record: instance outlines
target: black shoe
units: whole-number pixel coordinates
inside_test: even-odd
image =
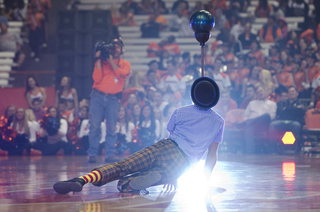
[[[88,163],[97,163],[96,156],[89,156]]]
[[[105,158],[105,162],[108,163],[118,162],[120,159],[118,157],[114,156],[110,156],[110,157]]]
[[[129,184],[132,189],[137,190],[142,190],[147,188],[153,185],[161,180],[161,176],[159,172],[157,171],[152,171],[145,175],[139,176],[138,176],[132,179]]]
[[[53,188],[57,193],[62,194],[66,194],[72,191],[73,192],[78,192],[82,191],[82,189],[85,184],[85,180],[80,178],[76,178],[66,181],[60,181],[58,182],[53,185]]]

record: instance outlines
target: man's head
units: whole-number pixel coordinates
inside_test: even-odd
[[[156,83],[156,71],[151,69],[149,70],[148,70],[147,74],[147,78],[149,82],[154,83]]]
[[[80,118],[84,119],[88,119],[89,109],[89,107],[87,106],[83,106],[82,108],[81,106],[80,114]]]
[[[221,98],[220,100],[223,105],[227,105],[229,104],[230,96],[230,91],[227,89],[223,90],[221,92]]]
[[[256,95],[255,92],[255,86],[251,84],[247,86],[246,89],[246,98],[249,99],[254,99]]]
[[[201,55],[200,54],[195,54],[193,57],[195,65],[196,64],[201,64]]]
[[[155,92],[153,97],[155,97],[153,99],[154,101],[158,106],[162,103],[163,99],[162,93],[159,91],[157,91]]]
[[[34,100],[33,98],[32,104],[35,111],[39,111],[41,107],[41,102],[39,98],[35,98]]]
[[[278,60],[274,60],[273,63],[273,67],[277,74],[282,72],[283,70],[283,66],[284,66],[283,62],[282,62]]]
[[[286,102],[288,99],[288,91],[286,90],[282,90],[280,96],[280,101]]]
[[[247,22],[244,27],[244,32],[246,33],[250,33],[251,31],[251,23],[249,22]]]
[[[190,52],[184,52],[181,57],[182,57],[182,60],[187,63],[190,63]]]
[[[6,34],[8,30],[8,19],[4,16],[0,16],[0,26],[1,32],[2,34]]]
[[[158,71],[157,70],[159,65],[158,66],[158,61],[154,60],[153,60],[148,63],[149,69],[150,70]]]
[[[220,58],[216,58],[215,60],[214,67],[214,71],[215,73],[219,73],[221,68],[222,68],[223,62]]]
[[[265,100],[267,97],[267,93],[265,88],[261,86],[259,86],[256,90],[256,96],[258,100]]]
[[[176,65],[174,60],[169,60],[167,63],[167,70],[168,74],[172,76],[176,74]]]
[[[288,89],[288,97],[289,101],[293,101],[297,99],[299,94],[296,88],[292,86],[291,85]]]
[[[137,98],[135,94],[130,94],[128,98],[128,104],[132,104],[130,105],[135,104],[137,103]]]

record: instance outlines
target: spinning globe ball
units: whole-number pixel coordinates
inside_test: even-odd
[[[203,10],[199,10],[201,11],[196,12],[191,16],[190,21],[190,25],[194,32],[207,33],[208,33],[211,31],[215,24],[214,18],[210,12]]]

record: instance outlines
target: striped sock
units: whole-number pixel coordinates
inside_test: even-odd
[[[100,170],[97,170],[93,171],[84,176],[78,178],[84,179],[86,184],[88,183],[92,183],[97,182],[103,179],[103,175]]]

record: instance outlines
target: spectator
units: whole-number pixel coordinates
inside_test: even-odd
[[[233,64],[234,64],[234,54],[230,51],[231,49],[231,47],[229,43],[223,43],[222,46],[222,55],[221,53],[218,57],[225,63],[230,62]]]
[[[286,95],[288,96],[288,100],[282,100],[277,103],[277,112],[276,110],[277,120],[270,123],[270,134],[272,137],[273,142],[281,141],[281,139],[286,131],[291,131],[296,139],[296,141],[298,144],[298,150],[300,150],[301,144],[301,131],[304,124],[304,116],[305,112],[304,105],[299,101],[298,97],[299,93],[293,86],[288,88],[288,91],[286,91]]]
[[[41,106],[41,102],[39,98],[34,98],[32,101],[32,110],[34,114],[37,121],[38,121],[46,114],[46,110]]]
[[[190,64],[191,60],[190,56],[190,52],[184,52],[181,57],[182,57],[182,62],[179,64],[178,65],[177,71],[180,75],[184,76],[185,74],[186,69]]]
[[[121,154],[125,150],[127,145],[130,146],[129,144],[132,142],[132,131],[135,127],[133,123],[130,120],[129,122],[129,117],[124,106],[120,106],[120,109],[118,113],[118,120],[116,125],[117,141],[117,148],[118,154]]]
[[[134,105],[138,104],[137,98],[136,94],[133,93],[129,95],[128,100],[128,101],[124,103],[124,105],[126,109],[126,111],[130,117],[132,114],[132,112]]]
[[[236,24],[238,24],[239,21],[237,16],[235,14],[231,14],[227,19],[227,21],[225,25],[225,27],[231,30]],[[237,38],[235,35],[236,39],[237,39]]]
[[[156,142],[156,138],[159,137],[160,133],[160,124],[158,120],[155,120],[152,106],[151,106],[147,104],[142,107],[141,112],[139,119],[138,130],[137,128],[138,136],[138,140],[134,148],[131,148],[132,152],[131,153],[138,151],[143,148],[150,146]]]
[[[150,0],[141,0],[141,1],[138,5],[138,14],[151,14],[153,11],[152,5],[152,1]]]
[[[304,71],[305,73],[307,85],[308,83],[310,88],[316,74],[320,72],[320,67],[316,66],[315,63],[315,55],[308,54],[307,56],[306,54],[306,59],[307,65]]]
[[[268,4],[268,0],[259,0],[259,2],[257,6],[256,7],[255,12],[255,16],[259,18],[268,17],[270,13],[271,9],[270,5]]]
[[[280,63],[281,61],[284,65],[283,70],[285,72],[291,72],[292,70],[292,59],[290,55],[288,55],[286,50],[282,50],[280,53]]]
[[[309,5],[303,0],[289,0],[288,3],[287,11],[286,16],[293,16],[300,17],[298,16],[308,17],[309,9]]]
[[[67,104],[68,104],[67,110],[73,111],[75,119],[76,118],[78,118],[78,113],[74,111],[78,111],[78,97],[76,89],[72,87],[72,81],[70,77],[65,76],[61,79],[60,84],[60,86],[58,90],[56,92],[55,103],[57,108],[59,101],[60,103],[60,99],[64,99],[67,100]]]
[[[193,64],[188,67],[188,69],[192,69],[194,73],[199,73],[197,74],[198,76],[201,72],[201,55],[199,54],[194,54],[193,59]]]
[[[28,155],[30,155],[31,143],[37,142],[36,141],[36,129],[34,125],[31,121],[29,121],[25,111],[23,108],[18,108],[15,115],[13,116],[13,120],[11,124],[11,127],[16,130],[17,134],[17,135],[14,141],[14,145],[11,145],[8,141],[7,143],[7,147],[3,148],[4,150],[8,151],[9,155],[22,155],[23,151],[27,151]]]
[[[314,107],[320,99],[320,72],[318,72],[315,76],[313,80],[312,84],[311,88],[312,87],[311,99],[309,107],[310,108]]]
[[[29,39],[30,47],[32,51],[31,53],[31,57],[33,57],[36,62],[40,62],[40,47],[42,43],[46,43],[44,33],[44,20],[45,18],[42,12],[39,11],[36,5],[32,5],[31,7],[30,5],[31,10],[28,15],[28,22],[30,27],[29,34]]]
[[[250,72],[250,70],[249,69],[245,67],[245,58],[243,57],[238,57],[238,63],[237,63],[238,65],[236,69],[236,73],[237,71],[239,78],[239,82],[241,86],[243,84],[243,80],[248,77],[248,76]]]
[[[177,32],[178,32],[179,37],[189,37],[193,36],[193,32],[191,28],[190,27],[189,18],[185,15],[184,10],[185,12],[185,4],[181,3],[181,5],[180,3],[176,12],[176,16],[170,20],[169,27],[170,31]]]
[[[283,11],[279,8],[280,4],[279,6],[279,2],[275,1],[273,2],[271,2],[271,8],[270,15],[272,15],[276,17],[276,19],[279,19],[285,16]]]
[[[163,47],[164,50],[169,53],[169,56],[174,56],[180,54],[181,52],[179,45],[176,43],[175,36],[172,35],[167,38],[167,41]]]
[[[256,90],[255,86],[253,85],[248,85],[246,88],[246,93],[245,97],[241,103],[239,108],[242,109],[246,109],[249,103],[256,98],[255,90]]]
[[[168,14],[168,10],[164,1],[160,0],[156,0],[152,2],[152,6],[153,8],[157,8],[159,10],[160,14]]]
[[[113,12],[112,15],[112,22],[114,26],[136,26],[134,19],[133,14],[134,13],[130,12],[130,8],[127,6],[122,6],[120,9],[120,13],[118,16],[117,12]]]
[[[153,22],[153,21],[159,24],[159,30],[162,31],[167,28],[168,24],[168,22],[166,18],[163,16],[159,14],[161,14],[159,8],[154,8],[152,12],[149,14],[148,23]]]
[[[131,11],[135,14],[139,14],[140,10],[139,5],[138,3],[132,0],[127,0],[123,3],[122,3],[121,7],[128,7],[130,8],[130,12]]]
[[[288,48],[289,48],[291,52],[296,51],[298,49],[299,41],[299,37],[298,37],[296,32],[293,30],[292,30],[288,32],[287,38],[287,42],[286,44]]]
[[[224,118],[226,117],[227,112],[231,110],[239,108],[238,107],[236,102],[230,98],[230,91],[228,90],[222,90],[220,93],[221,96],[220,100],[214,108],[217,112],[218,113]]]
[[[0,27],[1,31],[0,36],[0,51],[6,51],[15,52],[14,62],[17,63],[18,67],[20,67],[23,63],[25,58],[25,54],[21,51],[22,40],[20,36],[13,32],[9,32],[8,29],[8,19],[4,16],[0,16]]]
[[[139,104],[137,104],[133,106],[133,110],[131,119],[135,126],[138,126],[140,116],[141,110],[141,108]]]
[[[277,24],[275,24],[275,20],[276,20],[274,16],[269,16],[268,19],[267,24],[264,24],[262,28],[260,29],[259,33],[260,41],[262,42],[271,43],[279,41],[282,37],[282,33],[280,28],[279,28]]]
[[[297,60],[293,60],[292,65],[292,70],[291,77],[293,82],[293,86],[297,89],[300,94],[303,92],[305,92],[305,89],[303,85],[306,85],[306,79],[305,74],[300,67],[301,67],[301,62]]]
[[[241,97],[244,98],[246,90],[246,87],[250,85],[254,85],[256,88],[260,86],[262,86],[263,82],[262,81],[262,77],[261,68],[258,66],[253,66],[253,68],[251,69],[249,74],[248,77],[243,80],[242,91]],[[264,89],[266,89],[265,87]]]
[[[221,90],[229,89],[231,86],[231,82],[229,76],[223,72],[219,71],[222,69],[223,69],[223,63],[221,59],[220,58],[216,58],[215,63],[213,64],[215,64],[213,72],[213,78],[214,80],[217,84]]]
[[[287,37],[288,33],[288,25],[285,18],[283,17],[279,19],[277,20],[279,21],[277,21],[282,33],[282,37],[284,38]]]
[[[8,125],[9,127],[11,123],[15,114],[16,114],[16,107],[13,105],[11,105],[7,107],[5,111],[5,118],[9,119],[8,120],[7,126]]]
[[[252,40],[251,45],[251,51],[249,53],[249,57],[253,57],[257,59],[258,62],[260,67],[263,67],[264,63],[264,56],[262,52],[260,51],[261,47],[258,41],[256,40]]]
[[[59,106],[59,110],[61,114],[61,118],[62,117],[67,120],[67,121],[70,125],[73,121],[74,119],[74,117],[73,113],[69,110],[68,109],[68,104],[66,99],[60,99]]]
[[[272,61],[276,60],[280,60],[279,52],[280,48],[281,47],[277,44],[275,44],[271,46],[269,52],[269,56],[271,60]]]
[[[267,92],[262,86],[259,86],[256,91],[257,99],[250,102],[245,111],[244,116],[245,130],[246,152],[250,154],[250,153],[254,153],[254,148],[255,138],[257,133],[267,132],[269,129],[269,125],[271,120],[275,119],[277,106],[276,103],[268,99]]]
[[[189,6],[188,1],[184,0],[179,0],[175,1],[171,9],[171,11],[174,15],[175,14],[178,8],[181,3],[185,5],[184,8],[185,6],[185,10],[189,10]]]
[[[38,142],[34,145],[34,149],[40,150],[41,151],[43,155],[56,155],[57,153],[60,149],[64,149],[64,154],[66,155],[70,155],[71,153],[71,145],[72,144],[68,143],[66,135],[68,130],[68,125],[66,120],[62,118],[60,118],[60,113],[56,107],[50,107],[48,110],[48,115],[50,116],[47,118],[52,120],[47,122],[47,126],[43,128],[44,124],[42,124],[40,131],[40,137],[42,138],[42,142]],[[54,124],[54,127],[53,126],[52,124]],[[59,126],[59,128],[56,127]]]
[[[177,93],[181,95],[184,95],[186,87],[185,82],[183,78],[180,74],[176,73],[176,65],[173,60],[171,60],[167,62],[167,68],[168,74],[164,75],[161,79],[159,86],[159,88],[164,94],[164,100],[168,100],[170,94],[175,94]]]
[[[274,67],[273,80],[275,88],[277,88],[281,85],[283,85],[287,88],[293,85],[292,82],[291,76],[289,72],[284,72],[283,66],[285,65],[280,61],[276,60],[275,59],[273,66]]]
[[[245,18],[240,17],[240,21],[235,24],[231,29],[230,34],[233,35],[236,40],[239,40],[239,35],[241,35],[241,34],[246,32],[247,19]],[[250,26],[249,33],[251,33],[251,23]],[[232,16],[235,17],[238,19],[236,16]]]
[[[244,49],[250,49],[251,47],[252,41],[253,43],[254,39],[255,41],[257,36],[251,32],[251,23],[249,22],[247,22],[244,27],[244,32],[239,35],[238,40],[241,42],[243,50]]]
[[[143,86],[145,91],[152,87],[158,88],[160,82],[159,78],[161,79],[161,74],[159,74],[160,76],[158,77],[157,78],[157,74],[156,70],[155,70],[151,67],[154,66],[158,67],[158,63],[156,61],[148,67],[150,67],[150,68],[147,73],[144,77],[144,79],[142,83]],[[158,70],[157,67],[156,69]],[[160,72],[159,70],[158,74],[159,72]]]
[[[164,108],[168,105],[168,104],[169,103],[163,100],[163,96],[161,92],[160,91],[156,91],[154,94],[154,99],[153,97],[154,106],[153,104],[154,109],[158,109],[161,113],[162,115],[163,113]]]
[[[213,30],[220,30],[225,27],[225,25],[227,21],[227,20],[224,14],[223,13],[222,9],[219,7],[218,6],[215,10],[215,15],[214,13],[215,21],[215,28],[214,26]]]
[[[161,43],[158,44],[154,42],[152,42],[149,44],[147,49],[148,57],[160,57],[160,59],[165,56],[163,54],[165,53],[169,54],[167,56],[171,55],[172,56],[178,54],[180,54],[181,51],[179,45],[175,42],[175,38],[174,36],[170,36],[166,39],[159,42]]]
[[[44,88],[43,87],[39,87],[39,85],[37,81],[34,77],[30,76],[26,79],[26,89],[25,96],[26,96],[29,107],[29,108],[34,109],[33,106],[33,101],[34,99],[38,99],[40,102],[40,107],[44,107],[46,102],[46,92]]]

